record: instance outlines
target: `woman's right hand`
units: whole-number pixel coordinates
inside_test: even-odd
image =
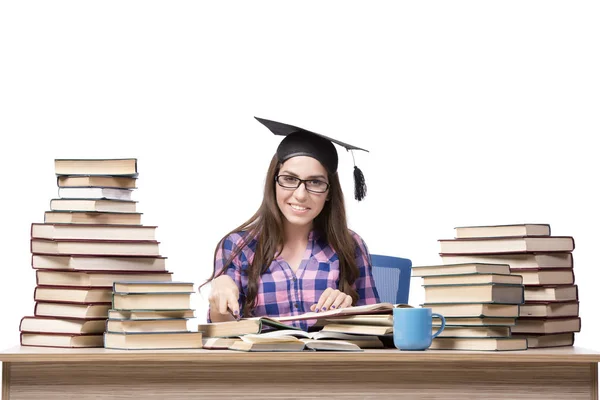
[[[211,291],[209,297],[208,297],[211,315],[211,320],[231,320],[231,315],[237,319],[239,319],[240,312],[238,300],[239,298],[239,290],[232,278],[227,275],[222,275],[212,280],[211,285]]]

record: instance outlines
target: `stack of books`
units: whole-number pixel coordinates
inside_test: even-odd
[[[477,350],[481,351],[492,350],[523,350],[528,348],[526,339],[512,337],[510,328],[514,326],[519,315],[519,307],[524,301],[524,288],[521,276],[511,275],[509,266],[504,264],[463,263],[450,265],[413,266],[412,276],[422,277],[425,296],[423,307],[431,308],[433,313],[444,315],[446,322],[445,328],[439,336],[432,341],[431,349],[444,350]],[[433,319],[433,332],[438,331],[441,321]]]
[[[242,351],[291,351],[314,350],[359,351],[366,348],[384,348],[388,341],[392,341],[393,321],[392,311],[394,307],[411,307],[406,305],[393,305],[389,303],[374,304],[334,310],[316,313],[311,312],[300,315],[287,316],[274,318],[270,317],[259,317],[243,319],[239,321],[200,324],[197,329],[203,333],[205,349],[226,349]],[[299,320],[317,320],[314,326],[317,330],[310,332],[306,332],[288,325],[286,323]]]
[[[104,327],[111,306],[112,286],[115,281],[171,281],[171,272],[166,270],[165,259],[159,253],[159,243],[155,238],[156,226],[145,226],[141,224],[141,213],[137,212],[137,204],[131,197],[138,176],[136,159],[115,159],[75,160],[56,159],[55,164],[59,197],[50,200],[50,211],[45,212],[44,223],[33,223],[31,227],[31,240],[32,266],[36,274],[36,279],[34,316],[23,317],[20,324],[21,344],[27,346],[74,347],[102,347]]]
[[[194,317],[194,310],[190,308],[193,290],[193,283],[185,282],[115,282],[113,286],[112,301],[112,307],[109,312],[104,339],[104,347],[108,349],[136,350],[159,349],[179,349],[202,348],[202,333],[188,330],[187,324],[189,319]]]
[[[480,226],[455,227],[455,239],[440,240],[441,251],[440,255],[446,266],[462,263],[499,263],[509,265],[511,275],[522,276],[524,287],[524,304],[520,305],[519,315],[515,325],[511,327],[511,337],[526,339],[529,348],[565,346],[574,345],[575,333],[580,331],[581,323],[579,312],[578,294],[573,267],[573,252],[575,245],[573,236],[552,236],[550,224],[514,224],[512,225]]]

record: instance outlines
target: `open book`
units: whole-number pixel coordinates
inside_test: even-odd
[[[382,314],[392,314],[393,308],[412,308],[412,306],[405,304],[379,303],[366,305],[323,311],[325,312],[310,312],[299,315],[285,316],[276,318],[279,322],[296,321],[301,320],[333,318],[350,316],[355,315]]]
[[[234,337],[249,334],[257,334],[274,330],[298,330],[300,329],[282,323],[275,319],[267,317],[256,317],[252,318],[242,319],[238,321],[219,322],[202,324],[198,324],[198,331],[203,332],[204,337]]]
[[[285,322],[314,319],[319,321],[341,319],[351,316],[382,314],[392,314],[393,308],[409,308],[412,306],[405,304],[378,303],[374,304],[331,310],[317,313],[315,312],[310,312],[299,315],[295,315],[280,317],[262,317],[244,318],[239,321],[234,321],[200,324],[197,330],[203,332],[204,338],[213,337],[231,337],[248,334],[255,334],[262,333],[274,330],[291,329],[299,329],[285,324]]]
[[[312,338],[313,334],[298,330],[284,330],[260,334],[249,334],[234,338],[205,338],[203,347],[207,349],[226,349],[242,351],[250,351],[254,352],[258,351],[267,352],[286,351],[319,350],[342,351],[361,351],[362,349],[356,344],[349,341],[341,340],[325,340]]]

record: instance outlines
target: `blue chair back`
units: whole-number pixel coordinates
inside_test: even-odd
[[[411,259],[373,254],[371,255],[372,267],[372,271],[375,283],[381,302],[386,302],[394,304],[408,304],[412,264]]]

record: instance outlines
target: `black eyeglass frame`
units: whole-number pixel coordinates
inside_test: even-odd
[[[295,176],[291,175],[287,175],[283,174],[284,175],[277,175],[275,178],[276,183],[282,187],[286,189],[297,189],[303,182],[306,190],[311,193],[322,194],[327,192],[330,188],[330,184],[324,181],[317,179],[301,179]],[[306,183],[311,181],[318,181],[326,185],[325,191],[316,191],[309,189]],[[279,182],[279,177],[286,177],[295,179],[297,182],[297,186],[286,186]]]

